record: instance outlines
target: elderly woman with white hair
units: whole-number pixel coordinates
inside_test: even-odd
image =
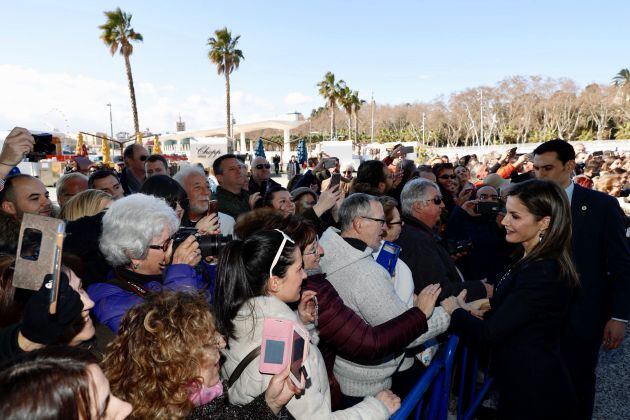
[[[205,285],[195,269],[201,258],[199,246],[194,236],[187,237],[173,252],[173,242],[172,237],[179,227],[179,221],[174,211],[165,201],[155,197],[142,194],[134,194],[114,202],[104,215],[102,223],[103,227],[100,243],[101,251],[113,269],[104,281],[92,284],[88,288],[88,294],[95,303],[93,313],[99,322],[117,332],[121,320],[126,311],[141,300],[149,292],[159,290],[163,288],[177,291],[186,289],[199,290]]]

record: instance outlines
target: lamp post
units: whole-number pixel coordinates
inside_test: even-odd
[[[110,130],[110,138],[112,139],[114,138],[113,134],[113,130],[112,113],[112,108],[111,103],[107,103],[106,106],[110,107],[109,108]]]

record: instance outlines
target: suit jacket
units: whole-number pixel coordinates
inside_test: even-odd
[[[580,278],[581,285],[571,306],[569,334],[575,334],[584,340],[601,342],[604,324],[612,317],[627,320],[630,316],[630,252],[626,238],[623,214],[616,199],[600,192],[584,188],[575,184],[571,204],[573,235],[572,245],[574,262]]]
[[[486,289],[480,281],[470,281],[462,282],[453,261],[445,249],[437,242],[431,229],[415,218],[404,216],[403,219],[405,223],[400,235],[395,243],[401,247],[400,258],[407,263],[412,272],[415,287],[414,292],[419,294],[424,287],[437,282],[441,284],[442,290],[439,299],[443,299],[452,295],[457,296],[463,289],[467,289],[468,300],[474,300],[486,297]]]
[[[509,272],[497,283],[491,303],[492,308],[481,321],[462,309],[454,311],[451,320],[451,329],[470,345],[491,350],[491,369],[496,378],[499,394],[499,418],[510,419],[547,419],[574,418],[574,411],[577,403],[567,368],[564,363],[560,351],[562,332],[567,319],[571,290],[559,277],[559,266],[555,260],[543,260],[533,262]]]

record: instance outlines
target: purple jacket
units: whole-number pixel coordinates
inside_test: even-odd
[[[117,333],[122,318],[127,311],[136,304],[142,302],[142,297],[130,291],[125,290],[113,284],[103,282],[90,285],[86,291],[95,304],[91,314],[97,319],[99,323],[104,324]],[[185,264],[175,264],[167,267],[164,274],[164,279],[162,283],[155,281],[151,281],[143,284],[144,288],[150,291],[158,291],[163,289],[175,291],[190,290],[203,290],[206,285],[202,280],[202,276],[197,273],[193,267]]]

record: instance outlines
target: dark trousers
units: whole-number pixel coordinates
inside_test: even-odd
[[[418,381],[426,369],[423,364],[414,358],[414,364],[407,370],[396,372],[392,377],[392,392],[397,395],[402,399],[404,399]]]
[[[576,420],[591,420],[594,406],[595,387],[596,375],[595,373],[598,361],[601,342],[600,340],[588,342],[572,336],[568,336],[564,338],[562,345],[562,355],[573,384],[578,403],[578,410],[579,416]]]

